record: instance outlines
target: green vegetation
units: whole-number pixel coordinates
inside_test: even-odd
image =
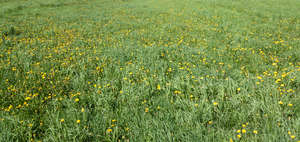
[[[210,141],[283,141],[300,142],[300,15],[299,11],[300,1],[294,0],[139,0],[0,0],[0,141],[135,141]]]

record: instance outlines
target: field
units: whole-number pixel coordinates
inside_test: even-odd
[[[0,142],[43,141],[80,141],[84,142],[99,141],[134,141],[138,142],[149,141],[182,141],[191,142],[195,141],[220,142],[246,141],[257,142],[300,142],[300,0],[131,0],[0,0]]]

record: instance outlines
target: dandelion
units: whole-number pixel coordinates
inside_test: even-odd
[[[255,134],[258,134],[258,131],[257,130],[253,130],[254,135]]]
[[[78,120],[75,122],[79,124],[79,123],[82,121]]]
[[[110,128],[106,130],[108,133],[112,132],[112,129]]]
[[[160,110],[160,106],[157,106],[157,109]]]
[[[118,120],[113,119],[112,122],[116,122]]]
[[[209,126],[210,125],[213,124],[213,121],[208,121]]]
[[[278,104],[282,105],[284,103],[281,101],[279,101]]]
[[[76,97],[75,102],[79,102],[79,98],[77,98]]]
[[[278,83],[282,80],[280,79],[278,79],[274,82]]]
[[[157,85],[157,90],[161,90],[161,86],[159,85]]]
[[[219,104],[217,102],[213,102],[213,105],[216,106]]]
[[[241,138],[241,135],[239,134],[238,133],[237,138]]]
[[[235,132],[240,133],[242,131],[239,129]]]
[[[149,108],[145,108],[145,112],[149,112]]]
[[[86,110],[83,108],[82,107],[81,112],[84,112]]]
[[[295,135],[291,135],[290,137],[291,139],[295,139],[297,137]]]
[[[181,94],[181,91],[175,90],[177,91],[174,91],[175,94]]]
[[[62,119],[59,121],[63,123],[63,122],[66,120]]]
[[[288,106],[291,107],[294,105],[290,103],[289,102]]]
[[[244,129],[242,129],[242,133],[245,134],[246,132],[246,130]]]

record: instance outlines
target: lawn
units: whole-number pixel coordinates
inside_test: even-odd
[[[84,142],[99,141],[110,141],[141,142],[145,141],[228,142],[236,141],[245,142],[300,142],[300,0],[129,0],[0,0],[0,142],[30,141],[41,142],[54,141],[80,141]]]

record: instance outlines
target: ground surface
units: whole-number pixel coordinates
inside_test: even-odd
[[[0,0],[0,141],[138,141],[262,141],[286,141],[299,142],[300,136],[300,1],[294,0],[142,0]]]

